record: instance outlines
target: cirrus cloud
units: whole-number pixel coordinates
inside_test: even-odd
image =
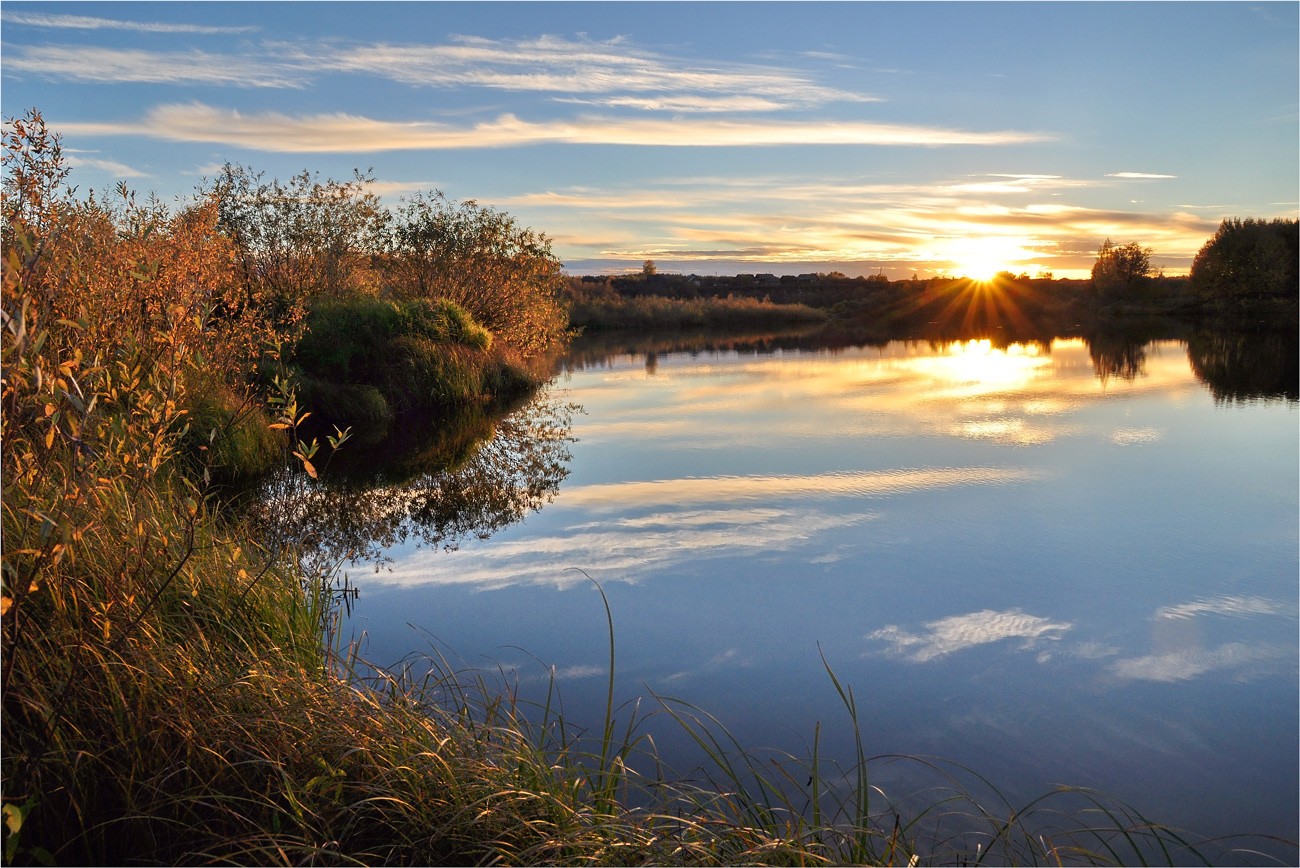
[[[141,135],[172,141],[217,143],[270,152],[360,152],[514,147],[554,143],[641,146],[678,146],[701,147],[814,145],[945,146],[952,145],[997,145],[1042,141],[1049,138],[1043,134],[1014,131],[981,132],[926,126],[867,122],[649,119],[593,116],[533,122],[508,114],[469,126],[420,121],[410,122],[387,121],[343,113],[294,116],[276,112],[250,114],[196,103],[159,105],[137,122],[62,122],[57,126],[68,135]]]
[[[152,33],[235,34],[259,30],[261,26],[214,26],[164,22],[139,22],[78,15],[33,13],[6,10],[0,13],[0,19],[15,24],[48,28],[94,30],[121,30]]]

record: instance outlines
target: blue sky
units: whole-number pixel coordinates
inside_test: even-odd
[[[229,160],[283,179],[305,168],[340,179],[370,167],[386,200],[433,188],[505,210],[546,235],[572,274],[637,268],[648,257],[665,270],[703,272],[840,270],[903,277],[940,273],[980,275],[999,268],[1083,277],[1104,238],[1152,247],[1154,263],[1178,274],[1224,217],[1296,217],[1300,167],[1300,3],[285,3],[5,3],[0,11],[0,108],[7,119],[36,106],[64,140],[80,190],[110,190],[119,180],[169,201],[191,194],[202,177]]]

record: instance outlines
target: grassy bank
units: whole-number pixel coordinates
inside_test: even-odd
[[[610,291],[601,292],[571,293],[568,300],[569,322],[572,327],[589,330],[612,329],[760,329],[820,322],[826,320],[826,313],[801,304],[777,304],[759,299],[734,297],[682,299],[654,295],[622,296]]]

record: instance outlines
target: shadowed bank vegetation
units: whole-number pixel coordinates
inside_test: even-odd
[[[827,314],[803,304],[776,304],[766,298],[736,297],[675,298],[656,295],[622,295],[607,283],[596,285],[570,280],[565,296],[572,327],[591,330],[606,329],[753,329],[823,322]]]
[[[3,469],[0,629],[3,689],[3,850],[7,864],[411,864],[528,863],[663,864],[1014,861],[1190,862],[1197,857],[1180,836],[1097,794],[1067,790],[1022,807],[1000,803],[977,776],[931,761],[937,786],[891,801],[870,785],[872,769],[893,759],[865,757],[842,771],[814,758],[771,763],[740,751],[704,714],[664,698],[659,703],[713,759],[715,772],[701,785],[677,781],[647,754],[635,709],[608,707],[600,730],[580,739],[551,705],[525,708],[505,685],[437,661],[427,674],[374,672],[335,642],[334,549],[317,558],[292,535],[267,534],[265,518],[242,518],[219,509],[206,483],[218,459],[242,466],[252,454],[293,465],[300,490],[314,492],[330,457],[299,438],[303,417],[288,365],[331,384],[372,372],[376,393],[406,374],[369,355],[377,345],[420,342],[453,356],[513,352],[527,362],[560,332],[518,336],[519,320],[493,319],[475,309],[475,284],[411,295],[385,294],[393,254],[354,248],[299,206],[339,192],[304,178],[254,203],[303,218],[283,224],[303,233],[301,248],[275,235],[270,224],[230,222],[230,190],[210,191],[176,214],[121,194],[111,204],[70,194],[58,144],[35,115],[13,121],[5,139],[2,385]],[[460,475],[466,500],[491,469],[491,452],[455,442],[417,473]],[[523,480],[505,511],[531,508],[563,457],[543,448],[533,458],[543,473]],[[319,333],[365,332],[351,344],[306,338],[314,316]],[[856,699],[827,671],[856,732]],[[612,697],[615,657],[611,614],[609,674]],[[435,536],[462,532],[434,521]],[[1235,842],[1213,842],[1212,859]],[[532,322],[555,324],[554,308]]]

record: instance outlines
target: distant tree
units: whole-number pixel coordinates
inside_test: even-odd
[[[1104,295],[1110,295],[1120,292],[1133,289],[1140,280],[1148,276],[1151,270],[1150,259],[1152,248],[1144,248],[1135,242],[1120,246],[1113,244],[1108,237],[1099,249],[1097,260],[1092,269],[1092,281],[1095,289]]]
[[[1238,306],[1271,299],[1296,299],[1300,282],[1300,224],[1295,220],[1228,219],[1223,221],[1214,236],[1205,243],[1193,261],[1190,280],[1192,289],[1203,301],[1222,306]]]
[[[654,276],[657,272],[657,266],[653,260],[645,260],[642,267],[642,274],[646,277]]]

